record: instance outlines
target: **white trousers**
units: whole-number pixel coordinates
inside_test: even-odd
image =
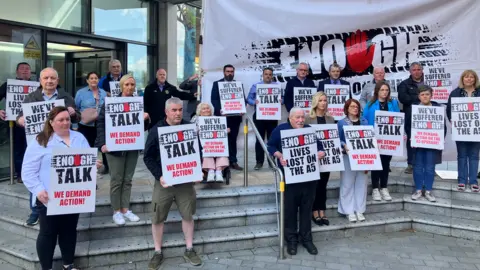
[[[345,167],[345,171],[341,171],[340,188],[340,193],[338,205],[338,213],[346,215],[357,213],[364,213],[366,209],[367,189],[367,174],[363,171],[351,171],[349,159],[347,155],[343,156]]]

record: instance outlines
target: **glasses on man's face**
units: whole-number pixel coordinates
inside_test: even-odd
[[[309,70],[305,69],[299,69],[299,71],[302,71],[307,72]]]

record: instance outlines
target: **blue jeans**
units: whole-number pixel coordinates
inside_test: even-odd
[[[469,182],[470,185],[477,185],[477,175],[479,162],[480,142],[456,142],[457,150],[458,175],[458,184],[466,184]]]
[[[426,191],[431,191],[433,186],[434,179],[435,173],[435,154],[436,156],[435,150],[431,149],[421,148],[415,148],[415,162],[413,168],[413,174],[416,190],[422,190],[424,185]]]
[[[38,219],[39,214],[36,206],[32,206],[32,200],[35,200],[36,202],[36,198],[35,196],[34,198],[32,193],[30,193],[30,208],[32,212],[31,211],[31,215],[36,216]]]

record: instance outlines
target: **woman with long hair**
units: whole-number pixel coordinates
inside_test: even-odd
[[[391,92],[389,84],[385,81],[380,81],[376,83],[374,90],[374,94],[371,100],[366,105],[363,112],[363,117],[368,120],[368,124],[374,126],[375,122],[375,111],[381,111],[400,112],[398,101],[390,97]],[[383,170],[371,172],[372,188],[372,199],[376,201],[381,201],[382,199],[388,201],[392,200],[387,187],[390,168],[390,163],[393,156],[387,155],[380,155]]]
[[[120,226],[126,223],[125,218],[133,222],[137,222],[141,219],[129,209],[132,184],[132,181],[139,155],[139,150],[123,151],[109,151],[106,146],[105,109],[105,103],[101,108],[97,123],[97,136],[95,144],[106,156],[110,168],[109,172],[111,177],[110,184],[110,195],[111,203],[114,213],[112,218],[113,218],[114,223]],[[132,97],[135,91],[136,86],[136,82],[132,75],[127,74],[122,77],[119,83],[121,92],[120,97]],[[149,119],[148,114],[144,112],[144,119]]]
[[[37,135],[36,140],[32,140],[28,146],[25,155],[22,167],[22,177],[27,188],[37,199],[31,203],[39,213],[40,228],[36,243],[37,253],[42,269],[52,269],[52,265],[54,252],[57,241],[61,251],[63,262],[63,269],[70,270],[78,269],[73,266],[77,235],[76,229],[79,217],[79,214],[75,214],[53,215],[47,216],[47,206],[49,199],[48,193],[50,180],[52,149],[57,148],[90,148],[87,139],[80,133],[69,129],[71,124],[68,108],[61,106],[53,108],[50,112],[42,132]]]
[[[330,174],[330,172],[320,172],[320,179],[317,184],[315,200],[313,204],[312,211],[312,221],[319,226],[325,225],[327,226],[330,224],[328,219],[325,215],[327,194],[327,186]],[[334,124],[335,122],[333,117],[329,115],[328,111],[328,100],[326,94],[322,91],[315,93],[312,99],[312,108],[306,118],[305,124]]]

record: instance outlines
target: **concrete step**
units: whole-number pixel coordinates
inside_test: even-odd
[[[463,201],[480,202],[480,193],[471,192],[470,190],[462,191],[457,191],[457,180],[446,180],[440,179],[436,177],[433,187],[433,194],[438,198],[442,198],[454,200]],[[396,188],[396,192],[399,193],[412,194],[414,191],[414,186],[413,179],[409,179],[404,177],[395,177]]]
[[[439,215],[440,214],[429,214],[417,212],[411,212],[410,215],[413,221],[412,228],[416,230],[431,233],[448,236],[472,240],[480,240],[480,221],[476,220]]]
[[[0,260],[0,269],[5,270],[22,270],[24,269],[19,267],[2,260]]]
[[[411,199],[411,195],[404,195],[404,208],[406,211],[437,215],[455,218],[458,218],[470,220],[480,221],[480,206],[477,202],[467,201],[461,200],[449,199],[438,197],[436,202],[430,202],[423,198],[415,201]]]

